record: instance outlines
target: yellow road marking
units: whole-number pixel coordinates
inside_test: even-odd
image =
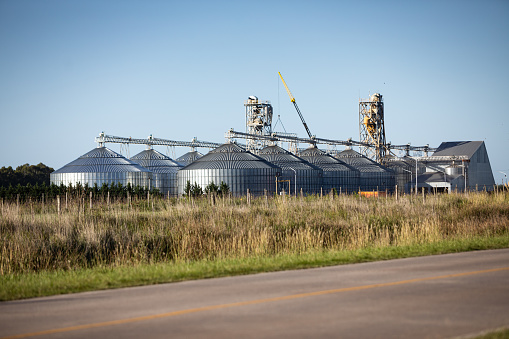
[[[57,333],[68,332],[87,329],[117,325],[155,319],[213,310],[235,307],[265,303],[279,301],[331,294],[369,289],[383,287],[407,284],[426,281],[457,277],[509,270],[509,267],[504,267],[492,269],[460,273],[440,276],[413,279],[394,282],[376,284],[352,287],[319,291],[290,295],[278,297],[262,299],[233,303],[208,306],[190,309],[137,317],[96,323],[79,325],[75,326],[47,330],[4,337],[0,339],[5,339],[24,338]]]

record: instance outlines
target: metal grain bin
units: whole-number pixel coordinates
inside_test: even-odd
[[[165,196],[177,196],[178,192],[177,183],[177,173],[179,169],[183,167],[181,164],[173,160],[169,157],[153,149],[147,149],[132,157],[131,160],[146,168],[152,172],[152,181],[151,186],[160,190],[161,193]]]
[[[334,189],[339,193],[349,193],[358,191],[360,182],[360,172],[341,161],[336,159],[315,147],[313,146],[299,153],[299,157],[316,166],[323,170],[323,182],[322,182],[324,193]]]
[[[398,185],[398,190],[406,192],[410,192],[412,187],[415,187],[415,178],[416,164],[415,160],[410,157],[406,156],[400,158],[393,156],[387,156],[385,159],[386,166],[395,173],[395,185]],[[419,175],[424,173],[426,169],[424,165],[421,162],[417,162],[417,174]]]
[[[229,187],[232,194],[238,196],[245,195],[248,188],[253,195],[262,195],[265,189],[270,193],[275,191],[275,179],[281,172],[280,168],[249,152],[236,144],[228,143],[222,145],[178,171],[178,186],[179,194],[184,194],[184,190],[188,181],[192,184],[198,184],[203,189],[212,182],[219,186],[221,182],[226,183]]]
[[[287,192],[298,192],[302,189],[303,193],[319,193],[322,186],[322,182],[323,170],[317,167],[278,146],[267,146],[261,150],[258,154],[260,157],[277,166],[282,169],[282,174],[279,180],[289,180],[289,182],[280,182],[278,190],[284,189]]]
[[[128,184],[149,188],[152,173],[147,169],[115,152],[105,147],[98,147],[50,174],[50,182],[58,185],[62,184],[67,185],[71,184],[75,186],[79,183],[83,185],[87,184],[92,187],[96,184],[101,187],[103,184],[120,183],[124,186]]]
[[[184,166],[186,166],[203,156],[203,154],[197,151],[191,151],[175,159],[176,161]]]
[[[347,149],[335,155],[334,157],[344,162],[348,165],[354,168],[360,172],[360,191],[383,191],[387,190],[392,191],[395,185],[395,172],[372,160],[351,149]]]

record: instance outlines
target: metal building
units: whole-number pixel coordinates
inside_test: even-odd
[[[169,157],[155,150],[150,148],[139,153],[130,159],[152,172],[152,188],[157,188],[165,196],[177,196],[178,192],[177,183],[177,171],[184,166],[173,160]]]
[[[178,171],[178,188],[179,194],[184,194],[184,190],[188,181],[192,184],[198,184],[203,189],[212,182],[219,186],[221,182],[226,183],[233,195],[245,195],[248,188],[251,194],[262,195],[266,189],[269,193],[275,192],[275,184],[276,178],[282,173],[280,168],[249,152],[238,145],[231,143],[227,143],[217,148]]]
[[[418,177],[418,183],[419,187],[445,187],[448,191],[457,190],[462,191],[465,187],[469,190],[493,190],[495,183],[485,144],[483,141],[457,141],[455,142],[443,142],[433,154],[432,156],[419,158],[419,161],[423,163],[426,167],[426,175],[433,173],[437,173],[437,180],[431,181],[426,177]],[[462,181],[456,178],[462,176]]]
[[[411,189],[415,191],[415,186],[419,191],[423,188],[430,191],[462,191],[466,188],[468,190],[492,190],[495,183],[488,156],[485,145],[483,141],[461,141],[459,142],[443,142],[435,151],[432,156],[410,157],[406,156],[402,158],[386,157],[387,166],[392,169],[397,173],[397,182],[399,186],[404,184],[407,192]],[[415,175],[417,169],[417,181]]]
[[[176,161],[181,164],[181,165],[186,166],[203,156],[203,154],[195,150],[193,150],[181,156],[174,160]]]
[[[307,149],[300,152],[299,157],[316,166],[323,170],[323,179],[322,184],[324,192],[328,192],[334,188],[339,193],[349,193],[358,191],[360,183],[360,172],[340,160],[336,159],[315,147],[313,145]]]
[[[260,157],[277,166],[282,169],[282,176],[279,178],[278,191],[284,190],[291,193],[300,192],[301,188],[304,193],[319,193],[322,185],[323,170],[318,167],[313,165],[278,146],[267,146],[257,153]]]
[[[360,172],[360,190],[365,191],[393,191],[395,186],[395,173],[391,170],[351,149],[347,149],[335,155],[334,157],[346,163]]]
[[[57,185],[63,184],[67,186],[71,183],[74,187],[79,183],[82,185],[94,186],[95,183],[100,187],[104,184],[120,183],[124,186],[129,185],[150,188],[150,182],[152,178],[152,172],[136,163],[105,147],[98,147],[50,174],[50,182]]]

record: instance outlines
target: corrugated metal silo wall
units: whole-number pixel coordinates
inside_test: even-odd
[[[263,195],[266,189],[269,194],[275,193],[276,175],[282,171],[276,168],[248,168],[244,169],[240,168],[232,169],[184,169],[179,170],[177,177],[179,195],[183,195],[187,182],[191,184],[197,184],[203,189],[212,182],[218,186],[223,182],[228,185],[231,193],[235,196],[239,196],[246,195],[248,189],[252,195]]]

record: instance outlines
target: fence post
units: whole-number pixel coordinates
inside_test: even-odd
[[[61,211],[60,200],[60,195],[57,195],[57,207],[58,213],[60,216]]]
[[[423,203],[425,203],[425,191],[424,187],[422,187],[422,191]]]
[[[247,190],[247,204],[249,205],[251,204],[250,197],[250,191],[248,187]]]
[[[398,185],[395,185],[395,196],[397,202],[398,200]]]
[[[89,208],[91,211],[92,207],[92,192],[90,192],[89,195]]]
[[[320,198],[324,197],[323,196],[323,187],[321,187],[320,194]]]

